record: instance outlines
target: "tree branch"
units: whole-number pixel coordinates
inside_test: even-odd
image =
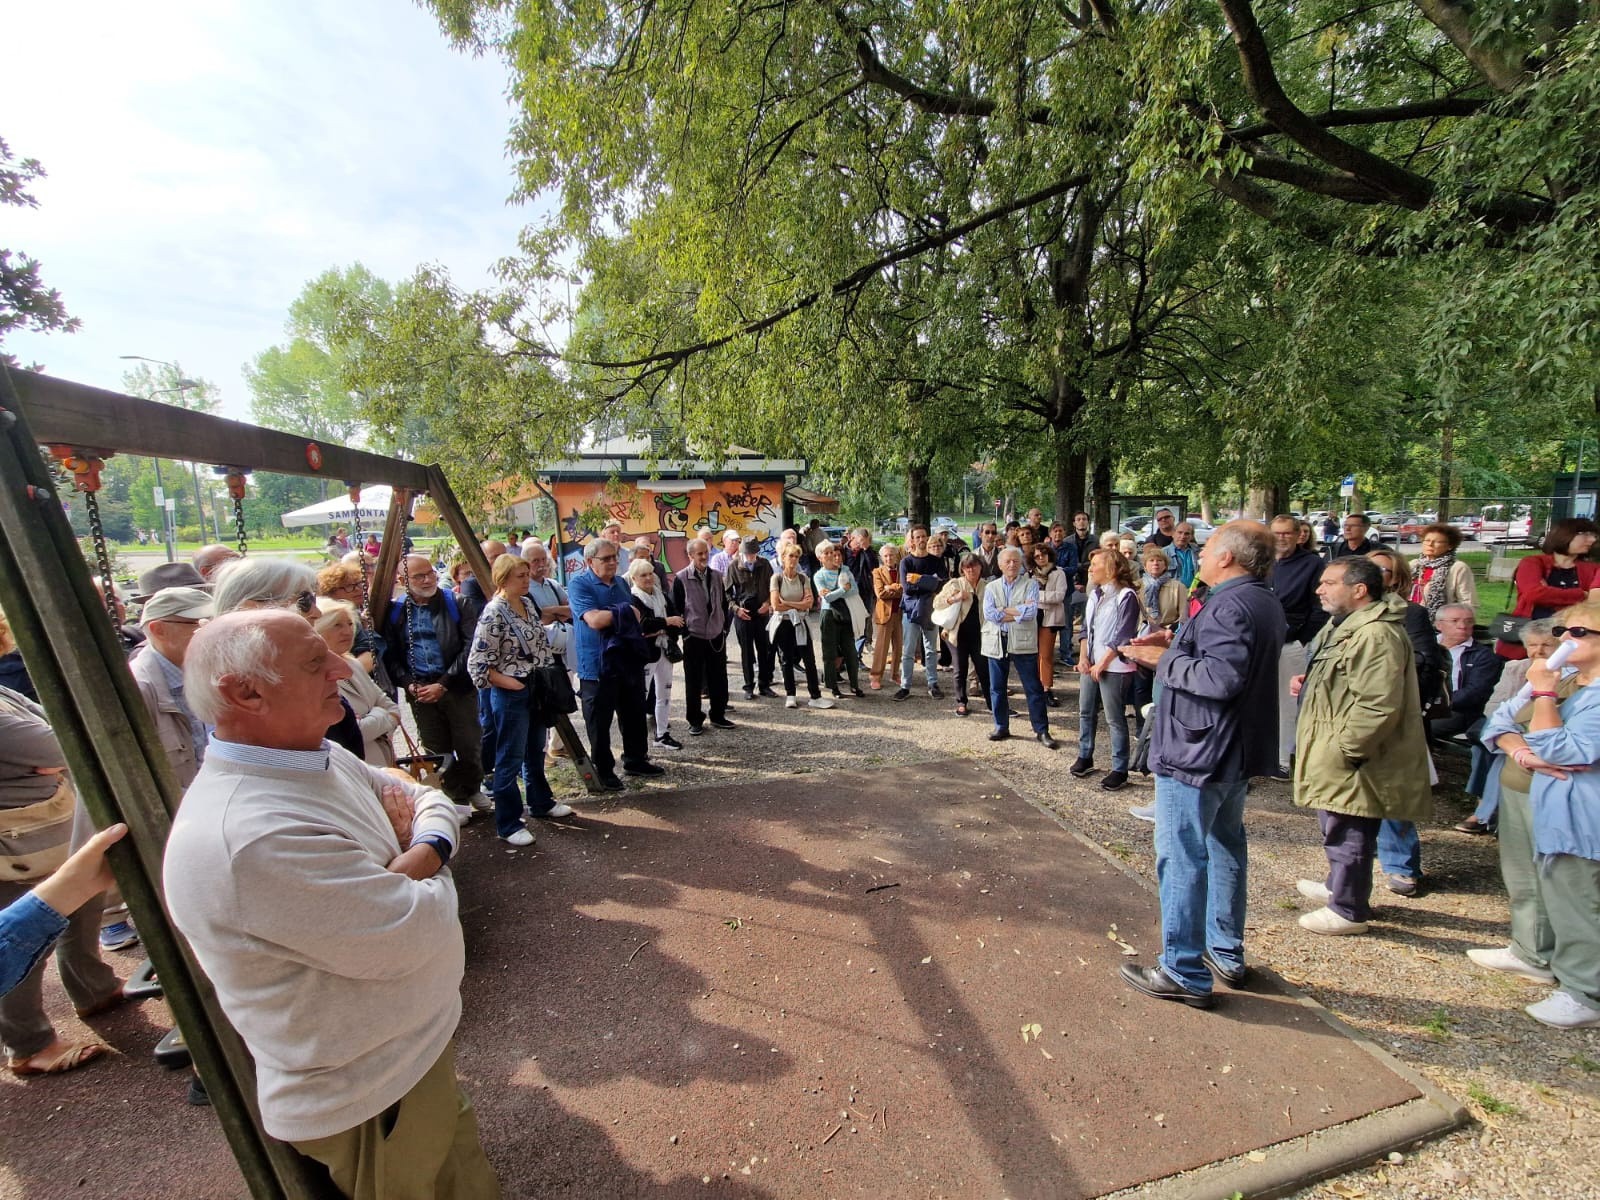
[[[907,77],[892,70],[884,63],[867,35],[851,27],[844,13],[835,11],[839,21],[855,39],[855,51],[863,82],[885,88],[922,111],[937,116],[984,118],[993,115],[997,108],[996,102],[983,97],[936,91],[924,87]],[[1025,120],[1032,124],[1047,125],[1051,119],[1050,108],[1036,104],[1024,113]]]
[[[1248,0],[1217,0],[1238,49],[1245,89],[1268,122],[1320,160],[1365,182],[1405,208],[1422,209],[1431,199],[1434,189],[1430,181],[1327,132],[1288,97],[1275,74],[1271,53]]]
[[[748,322],[721,336],[627,360],[578,360],[578,364],[609,370],[668,369],[698,354],[719,348],[739,338],[761,333],[824,299],[849,294],[894,265],[948,245],[986,225],[1064,194],[1084,185],[1091,178],[1088,172],[1067,177],[1036,191],[981,212],[966,220],[931,235],[911,241],[858,268],[823,291],[812,292],[758,320]]]
[[[1477,42],[1470,21],[1471,5],[1451,0],[1412,0],[1417,9],[1440,30],[1485,81],[1499,92],[1507,93],[1517,90],[1529,79],[1524,63],[1510,61],[1486,42]]]
[[[1490,102],[1484,98],[1458,97],[1443,97],[1438,99],[1381,107],[1323,112],[1308,118],[1323,128],[1399,123],[1411,120],[1448,116],[1469,116],[1481,111]],[[1228,131],[1231,137],[1243,142],[1257,140],[1283,132],[1269,121]]]

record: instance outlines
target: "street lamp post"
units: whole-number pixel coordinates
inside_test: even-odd
[[[198,475],[197,464],[191,459],[191,473],[197,511],[197,524],[200,538],[203,542],[205,528],[205,516]],[[203,386],[199,381],[180,377],[173,387],[153,390],[146,398],[152,400],[158,395],[177,393],[181,404],[185,390]],[[163,524],[167,557],[169,562],[175,561],[175,518],[169,518],[163,504]],[[169,367],[181,373],[179,365],[172,362],[136,355],[120,355],[122,360],[141,361]],[[158,456],[156,463],[157,487],[162,487],[160,461]],[[213,508],[213,524],[215,524],[215,508]]]

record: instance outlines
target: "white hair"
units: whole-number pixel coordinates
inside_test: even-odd
[[[583,552],[585,560],[592,560],[602,549],[613,550],[617,549],[617,544],[605,538],[595,537],[585,544]]]
[[[654,576],[656,570],[651,560],[641,557],[635,557],[630,560],[629,566],[624,574],[625,578],[630,579],[641,578],[646,575]]]
[[[1474,609],[1468,605],[1457,603],[1443,605],[1438,611],[1434,620],[1444,616],[1444,614],[1453,610],[1463,612],[1475,618],[1476,614]]]
[[[261,605],[286,606],[294,602],[302,592],[317,592],[317,577],[311,567],[299,561],[277,558],[250,557],[231,561],[215,574],[214,611],[219,616],[236,610],[249,601]]]
[[[523,540],[520,549],[520,554],[525,560],[530,558],[531,551],[536,548],[545,549],[544,542],[540,538],[531,536]]]
[[[190,644],[184,660],[184,698],[190,709],[201,721],[214,725],[226,712],[221,687],[224,677],[248,679],[261,684],[276,685],[283,678],[276,669],[278,648],[262,616],[252,613],[220,618],[201,628]]]
[[[1026,565],[1026,558],[1022,551],[1019,547],[1011,546],[1006,546],[1000,550],[996,558],[997,565],[1009,556],[1014,556]]]
[[[321,597],[317,603],[321,616],[312,624],[320,635],[333,625],[335,619],[341,616],[347,617],[359,630],[361,622],[357,606],[348,601],[326,597]]]

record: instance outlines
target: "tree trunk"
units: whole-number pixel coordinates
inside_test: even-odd
[[[1079,511],[1086,511],[1085,500],[1085,484],[1087,468],[1087,455],[1082,452],[1071,452],[1066,458],[1065,492],[1061,473],[1061,467],[1058,462],[1057,496],[1058,510],[1055,517],[1070,528],[1073,515]]]
[[[1094,528],[1103,531],[1111,527],[1112,464],[1109,455],[1095,459],[1093,465],[1091,489],[1091,520]]]
[[[1266,521],[1285,511],[1284,500],[1287,490],[1284,485],[1272,482],[1258,482],[1251,487],[1244,515]]]
[[[913,462],[908,464],[906,471],[907,511],[911,525],[929,525],[931,521],[931,501],[930,486],[927,463],[922,462]]]
[[[1441,435],[1438,501],[1435,519],[1440,522],[1448,522],[1450,515],[1453,468],[1453,422],[1447,417],[1443,423]]]
[[[1200,518],[1208,524],[1214,524],[1213,510],[1212,503],[1208,490],[1202,488],[1200,492]]]

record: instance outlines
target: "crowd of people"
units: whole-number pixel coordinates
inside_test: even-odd
[[[1230,521],[1196,549],[1192,529],[1163,509],[1142,549],[1092,531],[1087,514],[1046,526],[1035,509],[1026,522],[979,525],[972,543],[913,524],[900,546],[853,529],[843,544],[785,529],[769,561],[756,537],[689,540],[685,567],[668,571],[653,540],[609,527],[583,545],[585,568],[561,585],[544,542],[482,543],[491,580],[411,553],[369,622],[372,565],[359,549],[322,568],[213,548],[140,577],[138,623],[123,630],[132,674],[183,795],[164,863],[169,907],[257,1063],[264,1126],[324,1164],[345,1195],[373,1195],[373,1181],[399,1170],[458,1180],[457,1196],[497,1194],[452,1063],[464,955],[449,864],[464,823],[483,812],[509,846],[532,845],[538,821],[572,818],[545,776],[552,756],[586,754],[603,791],[664,773],[676,684],[689,738],[733,731],[728,635],[738,644],[744,701],[777,700],[822,711],[892,688],[892,701],[944,701],[943,670],[959,717],[981,701],[995,742],[1010,739],[1014,672],[1034,740],[1053,751],[1057,680],[1076,679],[1078,732],[1071,776],[1093,775],[1100,725],[1109,733],[1110,765],[1098,785],[1116,791],[1137,771],[1155,776],[1155,803],[1133,813],[1154,823],[1163,949],[1154,965],[1121,969],[1129,985],[1152,997],[1209,1008],[1215,983],[1245,986],[1246,799],[1252,779],[1290,779],[1296,803],[1317,811],[1328,873],[1298,885],[1319,906],[1298,919],[1309,932],[1340,937],[1369,933],[1375,886],[1409,897],[1425,885],[1417,823],[1432,816],[1433,753],[1449,747],[1474,756],[1469,787],[1481,804],[1457,829],[1496,834],[1511,911],[1508,945],[1469,950],[1474,963],[1551,986],[1528,1014],[1557,1029],[1600,1026],[1600,772],[1600,576],[1591,521],[1561,520],[1517,570],[1517,646],[1476,642],[1473,583],[1448,526],[1429,527],[1416,562],[1372,542],[1358,513],[1325,556],[1300,520]],[[63,1042],[42,1011],[42,957],[54,944],[65,988],[82,1015],[95,1016],[132,999],[99,952],[137,939],[103,865],[117,829],[94,835],[2,618],[0,622],[0,808],[5,810],[0,1037],[14,1074],[61,1074],[106,1053],[104,1044]],[[397,1122],[424,1122],[436,1136],[385,1144]],[[582,710],[582,740],[560,719]]]

